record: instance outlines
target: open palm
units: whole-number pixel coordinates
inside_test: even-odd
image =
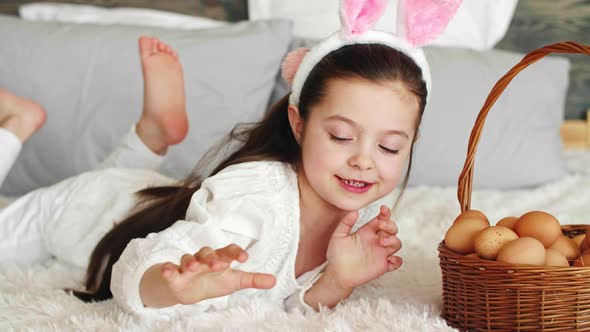
[[[358,212],[351,212],[345,216],[334,232],[329,244],[327,252],[327,258],[328,264],[326,270],[339,285],[344,288],[355,288],[379,277],[386,272],[396,270],[401,264],[401,258],[392,255],[401,248],[401,242],[396,238],[397,228],[389,219],[391,211],[383,206],[379,215],[353,233],[350,233],[358,217]]]
[[[178,302],[182,304],[193,304],[206,299],[228,295],[242,289],[249,288],[267,289],[273,287],[275,283],[275,277],[269,274],[247,272],[229,268],[231,262],[235,260],[242,262],[247,261],[247,253],[234,244],[223,248],[215,250],[208,247],[204,247],[194,255],[187,254],[182,257],[180,266],[169,262],[162,265],[162,275],[165,279],[171,292]]]

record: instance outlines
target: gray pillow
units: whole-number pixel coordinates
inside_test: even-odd
[[[291,39],[291,23],[283,20],[247,22],[220,28],[201,30],[172,30],[150,27],[81,25],[22,21],[13,17],[0,16],[0,86],[43,105],[49,115],[46,126],[25,145],[19,158],[0,191],[9,195],[17,195],[93,168],[99,163],[139,117],[142,106],[142,79],[136,39],[141,35],[157,36],[177,50],[184,68],[190,127],[189,135],[184,142],[170,150],[162,172],[175,177],[182,177],[188,173],[208,147],[228,132],[236,122],[257,121],[266,109],[280,66]]]
[[[569,79],[569,61],[565,58],[551,56],[531,65],[516,76],[490,111],[486,120],[475,159],[473,188],[509,189],[534,186],[558,179],[566,174],[559,128],[563,121],[565,102]],[[431,67],[433,82],[431,99],[423,118],[419,140],[416,146],[410,185],[437,185],[441,186],[456,185],[466,157],[468,140],[476,118],[494,84],[511,68],[523,58],[523,54],[497,50],[480,52],[462,49],[428,48],[426,54]]]

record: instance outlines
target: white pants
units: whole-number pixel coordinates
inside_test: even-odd
[[[68,179],[55,185],[35,190],[19,198],[0,211],[0,262],[37,262],[46,260],[52,256],[43,239],[45,228],[45,222],[62,212],[63,202],[71,191],[68,187],[73,182]],[[157,170],[165,158],[156,154],[146,147],[137,135],[134,126],[114,150],[97,168],[101,169],[122,167],[127,168],[139,168]],[[21,143],[12,133],[0,127],[0,171],[0,186],[4,180],[8,172],[14,163],[21,149]]]

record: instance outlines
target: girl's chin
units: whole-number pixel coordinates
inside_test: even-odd
[[[365,202],[365,200],[353,200],[349,198],[347,199],[337,198],[333,198],[330,202],[332,205],[339,209],[343,211],[356,211],[361,209],[367,206],[370,202]]]

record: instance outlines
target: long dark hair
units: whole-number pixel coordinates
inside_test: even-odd
[[[217,146],[211,148],[199,162],[192,173],[176,186],[156,187],[148,188],[138,192],[138,205],[134,212],[108,232],[99,242],[91,255],[85,282],[86,291],[74,291],[75,295],[85,301],[99,301],[111,298],[110,283],[113,264],[117,261],[127,245],[132,239],[145,237],[151,233],[162,231],[184,217],[192,196],[200,187],[204,177],[216,174],[228,166],[250,161],[258,161],[262,160],[279,161],[295,165],[300,160],[300,148],[292,132],[288,117],[288,94],[273,105],[259,123],[237,125]],[[310,108],[320,102],[325,95],[330,80],[338,79],[359,78],[374,82],[399,82],[410,92],[415,95],[419,103],[419,112],[416,124],[418,129],[426,104],[426,85],[422,77],[421,69],[406,55],[383,45],[373,44],[365,45],[349,45],[332,52],[321,60],[314,68],[305,82],[301,93],[299,107],[300,116],[304,120],[308,118]],[[228,144],[237,144],[235,151],[216,164],[212,160],[212,156]],[[413,151],[412,145],[410,160],[405,178],[402,183],[402,193],[406,186],[409,176]],[[208,174],[204,174],[206,169],[213,169]]]

